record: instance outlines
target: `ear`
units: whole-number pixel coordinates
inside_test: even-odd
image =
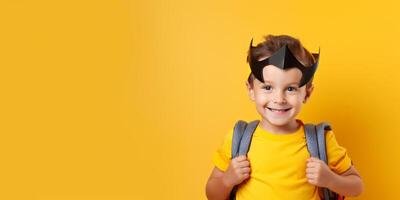
[[[246,81],[246,85],[248,92],[248,93],[250,100],[255,101],[254,88],[252,87],[251,86],[248,81]]]
[[[314,85],[312,83],[311,87],[307,88],[306,89],[306,95],[303,101],[304,104],[307,102],[311,95],[314,89]]]

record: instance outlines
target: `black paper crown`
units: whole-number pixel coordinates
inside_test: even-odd
[[[319,61],[320,49],[317,54],[312,52],[312,54],[316,62],[312,65],[307,67],[297,60],[297,59],[290,50],[287,45],[283,46],[269,57],[260,61],[253,57],[251,53],[250,54],[249,64],[252,72],[259,81],[264,82],[263,72],[263,68],[269,65],[273,65],[283,70],[294,68],[298,68],[302,73],[302,77],[300,82],[299,87],[301,87],[307,83],[313,76],[317,68]],[[250,52],[255,48],[252,44],[253,42],[253,38],[250,44]]]

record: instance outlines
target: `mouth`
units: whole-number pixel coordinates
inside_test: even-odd
[[[283,114],[292,109],[293,108],[281,109],[275,109],[267,107],[270,111],[278,114]]]

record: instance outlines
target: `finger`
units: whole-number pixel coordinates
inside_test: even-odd
[[[307,174],[315,173],[316,171],[316,169],[314,168],[307,168],[306,171]]]
[[[310,163],[307,163],[306,167],[309,168],[316,168],[316,164],[314,163],[308,162]]]
[[[250,177],[250,174],[248,173],[244,173],[243,175],[243,179],[244,178],[246,179]]]
[[[247,167],[246,168],[242,168],[242,173],[250,173],[251,172],[251,168]]]
[[[311,160],[311,162],[318,163],[323,163],[323,161],[317,158],[313,157]]]
[[[244,161],[242,161],[238,163],[238,166],[241,167],[249,167],[250,166],[250,162],[246,160]]]
[[[245,155],[241,155],[237,157],[236,158],[237,161],[242,161],[247,159],[247,156]]]
[[[315,173],[306,173],[306,177],[309,179],[315,179],[319,176]]]
[[[317,158],[315,157],[311,157],[306,160],[309,162],[314,162],[320,159]]]
[[[309,179],[307,180],[308,182],[309,183],[313,185],[316,185],[316,181],[313,179]]]
[[[311,180],[316,179],[316,175],[312,173],[308,174],[306,174],[307,178],[307,179]]]
[[[242,159],[237,157],[233,160],[231,161],[234,163],[239,163],[244,160],[240,160]]]

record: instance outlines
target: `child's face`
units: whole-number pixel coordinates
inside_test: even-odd
[[[313,87],[310,87],[306,92],[306,86],[299,88],[298,86],[300,82],[302,75],[301,71],[295,67],[287,70],[283,70],[272,65],[269,65],[263,68],[263,75],[265,82],[263,83],[254,78],[253,87],[252,89],[247,83],[250,99],[255,102],[257,111],[267,123],[277,126],[284,126],[294,122],[296,118],[295,118],[300,111],[303,103],[305,103],[308,98],[311,94]]]

